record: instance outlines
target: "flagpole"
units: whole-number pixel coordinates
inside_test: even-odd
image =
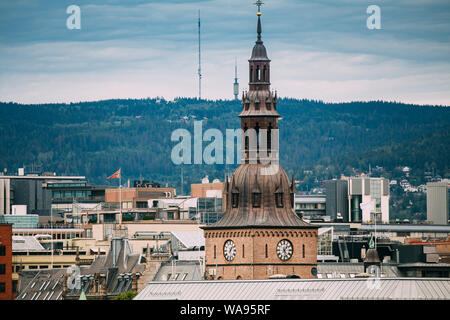
[[[121,167],[119,170],[119,181],[120,197],[120,207],[119,222],[119,226],[121,226],[122,220],[122,193],[121,176],[122,176],[121,171]]]

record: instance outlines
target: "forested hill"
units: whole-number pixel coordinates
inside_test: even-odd
[[[11,103],[0,103],[0,169],[7,168],[10,174],[24,165],[41,164],[44,171],[53,171],[59,174],[84,175],[93,183],[106,185],[118,183],[104,179],[121,167],[124,179],[144,178],[175,186],[180,190],[181,166],[171,163],[171,150],[177,143],[171,141],[171,133],[177,128],[185,128],[193,134],[194,120],[203,120],[203,132],[209,128],[217,128],[225,134],[226,129],[235,129],[240,127],[239,113],[241,109],[240,101],[209,101],[183,98],[170,101],[151,99],[108,100],[104,101],[63,104],[22,105]],[[288,173],[308,184],[312,184],[305,175],[305,170],[311,170],[319,180],[353,174],[354,169],[368,172],[368,166],[383,166],[389,173],[399,166],[408,166],[416,173],[432,170],[443,177],[448,176],[450,157],[450,111],[448,107],[419,106],[388,102],[325,103],[318,101],[287,99],[280,99],[277,108],[282,117],[280,121],[280,157],[282,165]],[[190,183],[199,183],[205,175],[222,180],[226,171],[231,173],[237,165],[183,165],[185,193],[189,191]],[[203,148],[210,143],[204,141]]]

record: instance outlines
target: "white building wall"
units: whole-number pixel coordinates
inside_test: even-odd
[[[0,214],[4,214],[6,213],[5,208],[5,196],[4,198],[5,192],[5,179],[0,179]]]
[[[381,215],[382,223],[389,223],[389,195],[387,196],[381,196]]]
[[[5,210],[6,214],[11,214],[11,203],[10,194],[11,196],[10,187],[10,179],[5,179]]]

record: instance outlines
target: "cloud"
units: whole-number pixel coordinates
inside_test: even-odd
[[[92,100],[118,97],[179,96],[195,96],[197,92],[197,15],[200,8],[202,19],[203,94],[208,98],[232,98],[232,83],[234,79],[234,59],[238,60],[239,76],[242,90],[247,87],[248,60],[256,35],[256,19],[253,1],[231,0],[181,1],[108,0],[103,1],[81,0],[76,3],[81,7],[82,30],[67,30],[66,25],[67,14],[65,10],[73,1],[49,1],[18,0],[0,3],[0,100],[33,103],[52,101]],[[272,62],[272,82],[281,95],[335,101],[383,99],[409,102],[450,104],[450,69],[449,64],[450,40],[450,4],[445,0],[377,1],[382,13],[382,30],[370,30],[366,28],[366,8],[372,1],[342,0],[338,2],[330,0],[303,1],[289,0],[267,1],[263,9],[263,38]]]

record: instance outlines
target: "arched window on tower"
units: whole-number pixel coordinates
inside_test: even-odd
[[[257,142],[257,149],[259,149],[260,143],[260,128],[259,123],[256,123],[255,127]]]
[[[266,82],[267,76],[267,69],[265,65],[263,68],[263,81]]]
[[[268,258],[268,244],[265,244],[265,257]]]
[[[272,129],[272,125],[270,122],[267,130],[267,148],[269,153],[271,150],[271,145],[272,131],[271,133]]]
[[[250,68],[250,75],[249,76],[250,82],[253,82],[253,68]]]
[[[246,154],[246,157],[248,157],[249,147],[249,137],[250,136],[246,135],[248,129],[247,124],[245,124],[244,129],[244,150]]]
[[[257,66],[256,69],[256,81],[260,81],[261,79],[261,73],[260,66]]]

